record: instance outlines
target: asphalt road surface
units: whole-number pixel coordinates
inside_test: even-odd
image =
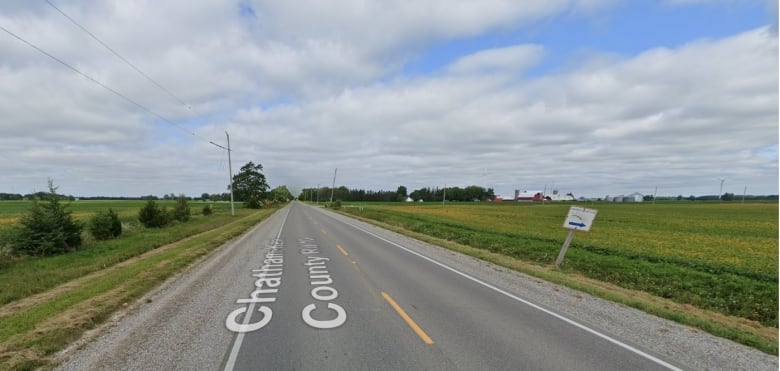
[[[707,368],[778,368],[776,359],[725,341],[726,347],[747,354],[749,358],[723,357],[743,364],[706,364],[707,351],[687,350],[675,344],[673,323],[665,333],[672,346],[659,345],[657,328],[646,330],[654,336],[638,332],[642,325],[622,331],[612,329],[648,316],[609,303],[611,309],[594,311],[584,321],[571,316],[573,299],[560,301],[561,309],[524,298],[526,292],[522,286],[506,284],[501,275],[514,275],[489,265],[442,251],[432,247],[418,248],[419,242],[385,232],[331,212],[294,202],[184,275],[136,305],[135,309],[96,341],[86,346],[63,364],[62,369],[311,370],[641,370]],[[464,259],[470,262],[462,267],[457,262]],[[716,348],[710,353],[724,353]],[[628,313],[606,313],[615,310]]]

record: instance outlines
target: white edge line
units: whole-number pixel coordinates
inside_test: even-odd
[[[242,345],[245,333],[240,331],[236,336],[235,340],[232,347],[230,354],[225,366],[224,371],[232,371],[236,363],[239,351]],[[250,303],[247,310],[242,324],[247,325],[251,319],[251,315],[254,311],[255,303]],[[290,209],[288,209],[278,233],[276,237],[276,241],[278,241],[280,237],[286,222]],[[236,243],[239,243],[254,231],[251,231],[245,235]]]
[[[671,370],[682,371],[682,369],[629,345],[564,316],[535,304],[481,280],[453,268],[387,239],[356,225],[332,216],[330,217],[385,242],[390,244],[461,276],[513,299],[536,309],[605,340],[654,362]]]

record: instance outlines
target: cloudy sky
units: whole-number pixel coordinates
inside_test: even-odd
[[[337,186],[376,190],[385,189],[481,185],[508,197],[515,190],[542,190],[545,186],[580,196],[601,196],[637,192],[662,196],[718,194],[722,178],[725,193],[778,194],[778,61],[777,2],[764,0],[676,0],[658,1],[580,0],[380,1],[358,0],[156,1],[2,0],[0,12],[0,192],[26,193],[44,190],[51,177],[65,194],[117,196],[222,193],[228,182],[227,152],[208,142],[226,146],[225,131],[230,134],[233,170],[250,161],[262,164],[270,186],[286,185],[293,190],[331,184],[334,168],[338,168]]]

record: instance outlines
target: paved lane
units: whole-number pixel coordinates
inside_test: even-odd
[[[533,279],[323,210],[294,202],[193,268],[131,306],[130,312],[95,341],[88,344],[59,368],[65,370],[390,370],[413,369],[454,370],[623,370],[692,369],[777,369],[777,358],[640,312]]]
[[[454,271],[409,252],[397,245],[330,217],[320,210],[299,204],[293,204],[278,235],[279,248],[270,250],[278,266],[266,266],[265,270],[276,269],[283,273],[277,289],[266,295],[275,299],[266,305],[273,314],[269,322],[260,328],[238,335],[225,369],[248,370],[261,368],[278,369],[498,369],[600,370],[651,369],[667,369],[669,365],[535,308]],[[244,316],[240,323],[262,323],[263,315],[257,311],[248,321]],[[251,286],[253,277],[247,277],[245,282]],[[317,310],[308,312],[312,304]]]
[[[320,221],[332,223],[317,210],[295,203],[290,209],[277,242],[281,241],[284,258],[282,279],[275,301],[266,305],[273,310],[272,319],[263,328],[239,335],[231,350],[232,356],[226,362],[226,369],[245,370],[274,369],[414,369],[423,364],[433,365],[446,364],[446,359],[437,351],[427,351],[418,339],[408,336],[410,331],[367,277],[361,273],[361,269],[334,240],[334,236]],[[254,278],[247,275],[244,281],[252,288]],[[252,314],[251,323],[262,317]],[[314,311],[303,310],[314,305]]]

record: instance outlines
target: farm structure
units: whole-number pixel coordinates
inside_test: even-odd
[[[644,202],[644,195],[635,191],[634,193],[628,195],[608,196],[610,195],[605,196],[605,201],[611,202],[624,203],[629,203]]]
[[[514,198],[499,198],[503,201],[537,201],[541,202],[542,200],[549,201],[573,201],[575,200],[574,196],[570,193],[562,195],[557,191],[559,190],[554,190],[552,194],[545,194],[541,191],[515,190]]]

